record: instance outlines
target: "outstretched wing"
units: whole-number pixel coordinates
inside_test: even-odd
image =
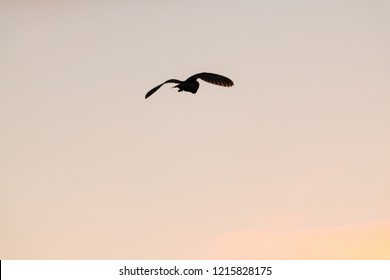
[[[233,81],[228,78],[224,76],[212,73],[208,73],[204,72],[202,73],[196,74],[190,77],[189,79],[198,79],[198,78],[209,83],[211,83],[217,85],[226,87],[230,87],[234,85]]]
[[[145,99],[146,99],[152,95],[154,93],[163,85],[167,83],[180,83],[180,81],[175,79],[171,79],[157,86],[152,89],[145,95]]]
[[[165,84],[166,83],[163,83],[159,85],[150,90],[145,96],[145,100],[147,98],[157,91],[161,86]]]

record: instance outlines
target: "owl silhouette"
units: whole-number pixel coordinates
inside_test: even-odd
[[[196,79],[200,79],[207,82],[212,84],[226,87],[230,87],[234,85],[233,81],[226,77],[218,74],[202,72],[189,77],[185,81],[181,81],[176,79],[170,79],[152,89],[145,95],[145,99],[149,97],[153,94],[163,85],[169,83],[174,83],[178,84],[172,88],[178,88],[178,92],[187,91],[185,92],[190,92],[194,94],[198,91],[199,87],[199,83]]]

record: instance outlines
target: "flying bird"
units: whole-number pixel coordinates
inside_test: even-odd
[[[145,99],[149,97],[159,89],[163,85],[167,83],[174,83],[178,84],[172,88],[178,88],[178,92],[185,91],[190,92],[194,94],[196,93],[199,87],[199,82],[196,80],[199,79],[217,85],[226,87],[230,87],[234,85],[233,81],[228,78],[218,74],[210,73],[202,72],[204,73],[199,73],[194,75],[190,77],[184,81],[182,81],[175,79],[170,79],[152,89],[145,95]]]

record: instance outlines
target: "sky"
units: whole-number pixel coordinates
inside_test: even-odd
[[[134,0],[94,1],[17,1],[1,0],[0,5],[0,229],[0,259],[390,259],[390,17],[390,2],[382,0],[274,1],[138,1]],[[183,79],[200,72],[211,72],[229,77],[236,84],[230,88],[220,87],[201,81],[198,93],[178,92],[167,84],[145,101],[144,95],[152,88],[168,79]]]

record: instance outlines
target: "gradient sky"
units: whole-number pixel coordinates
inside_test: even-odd
[[[390,259],[390,16],[390,2],[382,0],[272,1],[43,1],[13,1],[1,0],[0,9],[0,259],[288,259]],[[233,88],[224,88],[201,82],[198,94],[179,93],[167,84],[148,100],[144,99],[146,92],[156,85],[170,78],[182,79],[202,71],[224,74],[236,83]]]

